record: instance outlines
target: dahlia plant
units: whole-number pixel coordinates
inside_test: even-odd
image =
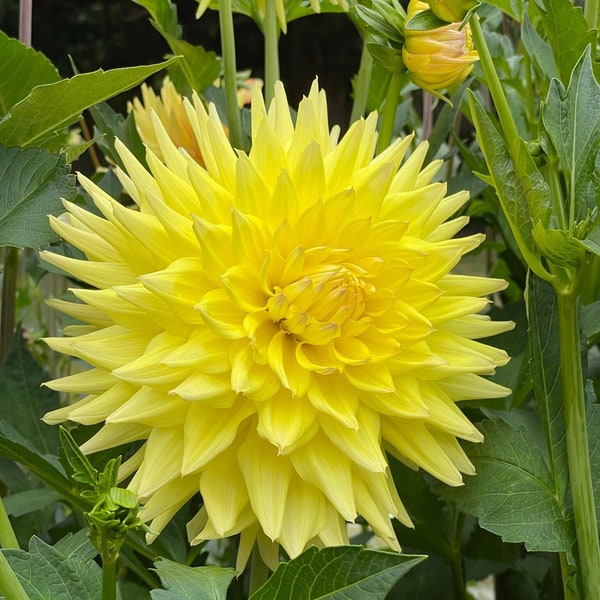
[[[163,63],[77,74],[66,80],[36,47],[31,2],[21,0],[19,40],[0,32],[5,77],[0,85],[1,241],[3,256],[0,344],[0,594],[5,598],[196,598],[282,599],[337,598],[558,598],[592,600],[600,595],[600,554],[597,523],[600,422],[597,408],[599,277],[598,172],[600,144],[600,90],[595,74],[597,3],[587,0],[583,11],[564,0],[515,5],[455,1],[300,2],[285,0],[200,2],[192,7],[201,25],[216,9],[222,46],[210,50],[186,40],[172,0],[137,0],[172,53]],[[336,92],[317,68],[298,102],[289,93],[299,76],[280,63],[279,38],[329,12],[346,23],[363,43],[346,122],[334,121]],[[243,66],[235,46],[241,17],[256,22],[264,40],[264,61]],[[122,115],[104,101],[127,92]]]

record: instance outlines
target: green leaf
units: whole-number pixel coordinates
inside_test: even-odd
[[[161,580],[164,590],[153,590],[150,597],[154,600],[225,600],[228,586],[235,575],[234,569],[208,566],[202,567],[190,567],[162,558],[155,563],[156,570]]]
[[[561,506],[565,506],[568,483],[568,465],[563,410],[562,383],[560,365],[560,350],[556,296],[551,285],[530,272],[527,279],[526,295],[529,327],[531,375],[537,410],[548,449],[548,459],[550,474],[557,499]]]
[[[59,407],[59,394],[41,384],[48,379],[48,375],[30,352],[21,333],[21,327],[17,328],[11,350],[5,361],[0,367],[0,418],[26,438],[31,447],[44,454],[55,454],[59,446],[57,430],[40,420],[46,412]]]
[[[427,9],[419,12],[408,21],[405,23],[404,27],[411,30],[420,31],[427,31],[429,30],[447,26],[449,24],[435,16],[431,9]]]
[[[565,178],[570,205],[566,207],[567,214],[570,210],[577,222],[583,221],[591,210],[596,207],[595,183],[597,179],[596,161],[600,147],[600,87],[593,74],[590,47],[588,47],[574,69],[567,90],[559,80],[552,80],[546,101],[542,109],[542,123],[556,150]]]
[[[501,536],[504,541],[524,543],[529,551],[569,552],[573,541],[572,523],[565,518],[563,507],[556,496],[553,480],[545,460],[545,452],[538,446],[531,420],[527,420],[518,427],[501,420],[481,422],[478,426],[485,438],[484,444],[465,444],[467,453],[477,472],[477,476],[466,478],[464,487],[454,488],[440,488],[442,495],[456,502],[462,511],[478,517],[481,527]],[[515,423],[518,419],[518,414],[507,413]]]
[[[177,38],[181,38],[182,32],[182,28],[179,24],[178,20],[177,7],[169,0],[132,0],[137,4],[142,6],[148,10],[153,19],[162,31]]]
[[[49,214],[58,214],[64,211],[61,198],[72,199],[76,193],[74,176],[70,175],[70,168],[64,156],[60,156],[35,148],[23,149],[15,147],[6,148],[0,144],[0,188],[3,192],[0,196],[0,246],[29,247],[39,249],[58,239],[57,235],[51,230],[48,218]]]
[[[131,111],[126,118],[112,109],[108,104],[104,102],[89,108],[90,113],[93,117],[96,130],[103,135],[97,139],[97,143],[102,152],[121,168],[125,170],[124,165],[120,157],[115,148],[115,142],[118,138],[138,160],[147,168],[146,157],[146,149],[143,144],[136,128],[134,116]]]
[[[598,300],[582,307],[580,317],[581,324],[583,332],[588,340],[597,338],[600,334],[600,300]]]
[[[201,93],[211,86],[222,70],[222,61],[214,52],[205,50],[202,46],[195,46],[187,42],[178,39],[165,33],[161,32],[167,41],[173,53],[177,55],[183,56],[183,60],[176,63],[169,68],[169,72],[175,86],[181,92],[191,89]]]
[[[88,150],[92,146],[100,140],[102,136],[99,136],[92,139],[76,145],[68,146],[63,150],[66,158],[66,162],[69,164],[73,162]]]
[[[7,514],[16,517],[42,509],[60,499],[60,495],[54,490],[41,488],[43,489],[33,489],[15,493],[8,496],[3,499],[4,504]]]
[[[25,438],[16,430],[3,420],[0,420],[0,455],[18,462],[25,467],[51,488],[57,491],[66,500],[75,506],[84,509],[89,508],[89,503],[80,497],[73,487],[72,483],[65,475],[56,456],[50,455],[43,455]]]
[[[594,487],[594,495],[596,515],[597,522],[600,522],[600,406],[593,404],[588,408],[587,415],[588,445],[589,446],[592,480]]]
[[[550,190],[528,152],[525,142],[521,139],[511,140],[512,148],[509,148],[490,117],[477,97],[471,93],[470,98],[471,110],[477,133],[477,139],[485,157],[490,173],[490,178],[516,241],[528,265],[538,272],[543,270],[540,259],[540,254],[533,238],[532,230],[534,222],[541,222],[545,227],[550,223],[551,210]]]
[[[573,237],[569,232],[556,229],[547,229],[539,222],[534,225],[533,230],[534,238],[543,255],[553,264],[567,268],[578,267],[582,264],[585,258],[585,248],[580,241]]]
[[[61,446],[68,464],[71,468],[73,472],[71,478],[80,483],[86,484],[87,487],[95,489],[98,481],[98,471],[92,465],[88,459],[81,451],[79,447],[69,432],[63,426],[59,426]]]
[[[400,50],[378,43],[371,42],[367,44],[367,48],[373,59],[376,65],[392,73],[399,73],[405,69]]]
[[[567,84],[573,69],[588,45],[596,46],[596,31],[589,29],[581,8],[575,5],[569,0],[545,0],[545,2],[529,2],[529,13],[538,13],[541,17],[547,40],[551,46],[561,81]]]
[[[98,555],[98,552],[89,539],[89,528],[85,528],[73,533],[69,533],[59,540],[54,546],[55,549],[68,556],[71,555],[76,555],[85,560],[91,559]]]
[[[51,546],[34,536],[30,540],[28,552],[20,549],[6,549],[2,550],[30,600],[55,600],[59,599],[88,600],[100,600],[102,587],[102,571],[99,565],[93,561],[84,559],[75,554],[68,555]]]
[[[367,597],[371,600],[383,600],[394,585],[401,577],[427,557],[402,555],[391,552],[370,550],[357,546],[319,548],[311,547],[298,557],[286,563],[282,563],[266,584],[251,596],[251,600],[325,600],[361,600]]]
[[[549,81],[559,76],[550,45],[538,34],[526,12],[523,16],[522,33],[522,40],[528,55],[533,62],[537,67],[539,72]]]
[[[116,69],[107,71],[99,70],[91,73],[79,74],[69,79],[64,79],[56,83],[34,87],[28,96],[14,106],[11,110],[0,122],[0,141],[6,145],[32,146],[46,143],[55,136],[55,132],[77,121],[85,109],[104,101],[139,84],[152,74],[173,64],[179,58],[173,58],[162,63],[145,66]]]
[[[53,83],[59,81],[60,77],[55,67],[42,53],[38,52],[0,31],[0,55],[3,59],[0,63],[0,118],[7,114],[11,107],[28,95],[32,88],[38,85]]]
[[[498,8],[503,12],[513,18],[514,20],[519,21],[521,20],[521,15],[523,4],[521,0],[491,0],[489,4]]]
[[[369,8],[361,4],[356,4],[355,7],[357,15],[360,20],[359,23],[366,31],[374,34],[381,39],[388,41],[394,41],[398,43],[403,43],[404,37],[401,29],[399,30],[387,21],[384,16],[372,8]]]

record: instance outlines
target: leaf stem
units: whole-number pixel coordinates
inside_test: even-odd
[[[276,0],[266,0],[265,15],[263,22],[263,26],[265,45],[265,100],[267,107],[270,103],[274,96],[274,90],[275,84],[280,78],[278,45],[279,37],[279,27],[277,22],[276,5]]]
[[[384,106],[383,111],[377,147],[377,153],[379,154],[389,146],[392,140],[398,103],[404,79],[404,74],[401,70],[392,73]]]
[[[15,318],[15,299],[16,295],[19,263],[19,250],[14,247],[6,247],[4,251],[4,264],[2,282],[0,320],[0,364],[4,361],[10,350],[14,338]]]
[[[4,596],[5,600],[29,600],[26,593],[3,553],[0,550],[0,593]]]
[[[235,48],[235,42],[232,7],[232,0],[218,0],[218,8],[221,37],[222,54],[224,63],[224,82],[227,110],[227,114],[230,138],[232,146],[239,149],[243,148],[241,120],[237,97],[236,61]]]
[[[519,135],[503,89],[499,79],[481,27],[478,15],[474,13],[469,19],[469,23],[482,68],[485,76],[485,80],[491,94],[504,134],[510,154],[513,156],[512,143],[518,139]]]
[[[576,534],[579,552],[578,576],[581,582],[584,599],[589,600],[596,598],[600,585],[600,546],[597,525],[592,482],[586,419],[584,382],[580,350],[579,326],[577,310],[577,292],[572,289],[562,293],[557,289],[557,299],[562,383],[569,477],[571,484]]]
[[[350,125],[356,121],[364,115],[367,108],[369,89],[373,67],[373,59],[367,47],[367,43],[369,38],[366,34],[363,43],[361,57],[358,71],[356,76],[354,90],[354,96],[350,120]]]
[[[7,514],[2,498],[0,498],[0,547],[7,548],[19,548],[19,544]]]

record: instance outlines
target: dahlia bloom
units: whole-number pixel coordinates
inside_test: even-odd
[[[458,22],[448,24],[438,28],[428,30],[410,29],[410,19],[422,11],[429,9],[429,5],[419,0],[411,0],[408,6],[406,22],[409,25],[404,28],[405,43],[402,52],[402,57],[411,79],[415,85],[439,97],[437,90],[451,87],[462,83],[473,69],[473,63],[480,59],[473,45],[470,28],[468,24],[461,28]]]
[[[163,160],[159,142],[156,135],[152,119],[152,112],[155,112],[166,130],[170,138],[177,147],[182,148],[196,161],[203,165],[202,155],[183,103],[183,98],[177,91],[169,77],[165,77],[160,90],[160,96],[157,96],[153,90],[144,83],[141,87],[142,101],[136,97],[128,106],[128,111],[133,111],[137,130],[143,142],[159,159]]]
[[[315,84],[300,104],[294,125],[281,83],[267,113],[260,94],[254,94],[252,106],[252,148],[248,154],[232,149],[213,105],[206,111],[197,97],[185,106],[207,166],[203,167],[178,151],[156,116],[154,125],[164,163],[149,149],[147,172],[121,143],[118,147],[127,171],[118,175],[140,210],[125,208],[85,177],[79,176],[103,217],[66,201],[67,217],[51,218],[54,230],[85,253],[87,261],[45,252],[42,258],[95,288],[71,290],[80,302],[50,301],[55,308],[84,322],[47,341],[53,349],[89,362],[90,370],[49,382],[50,388],[84,396],[78,402],[47,414],[44,421],[104,425],[81,449],[87,454],[138,440],[141,447],[123,465],[120,475],[145,504],[142,515],[157,534],[187,500],[200,491],[204,505],[187,526],[190,543],[240,534],[237,568],[242,569],[255,542],[268,565],[277,567],[279,544],[293,558],[310,545],[348,544],[345,524],[361,515],[391,548],[399,550],[391,518],[412,526],[389,472],[385,451],[455,487],[475,471],[457,440],[482,441],[481,434],[456,406],[463,399],[504,397],[510,391],[484,377],[509,360],[505,353],[475,340],[512,328],[480,314],[489,302],[484,296],[505,288],[505,281],[450,273],[463,255],[480,244],[484,236],[455,237],[468,218],[449,219],[467,200],[467,192],[446,196],[446,184],[432,181],[441,161],[424,166],[425,143],[404,160],[412,138],[400,139],[375,158],[377,114],[355,123],[340,141],[337,128],[329,129],[325,93]]]

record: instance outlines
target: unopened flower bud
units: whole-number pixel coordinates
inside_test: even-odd
[[[469,11],[476,7],[479,3],[478,0],[428,0],[429,7],[435,16],[439,19],[448,23],[462,22],[465,18]]]
[[[428,8],[427,4],[418,0],[411,0],[408,9],[405,30],[405,43],[402,53],[404,63],[410,74],[411,80],[418,86],[438,96],[437,90],[451,87],[464,81],[473,68],[473,63],[480,59],[473,45],[468,24],[461,29],[459,23],[450,23],[444,26],[429,30],[413,29],[409,26],[411,18]]]

